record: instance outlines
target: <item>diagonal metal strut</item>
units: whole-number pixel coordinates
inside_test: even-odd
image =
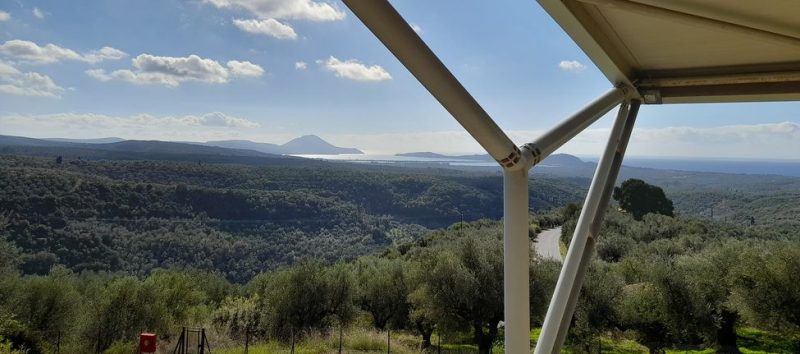
[[[568,252],[546,315],[535,353],[542,354],[559,353],[571,321],[577,300],[594,248],[594,243],[613,189],[641,102],[634,100],[622,104],[615,121],[605,150],[599,162],[571,241]]]
[[[530,353],[529,264],[528,214],[529,210],[528,170],[589,126],[614,107],[636,92],[626,87],[613,88],[530,143],[517,147],[457,80],[408,24],[386,0],[342,0],[392,53],[503,168],[504,178],[504,291],[505,353]],[[556,337],[558,328],[556,326],[551,335]],[[627,110],[627,103],[623,108]]]

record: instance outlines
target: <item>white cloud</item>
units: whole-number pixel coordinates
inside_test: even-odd
[[[209,126],[215,126],[235,128],[242,129],[259,127],[258,123],[246,119],[229,116],[219,112],[212,112],[199,117],[196,122],[200,125]]]
[[[248,61],[240,61],[230,60],[226,64],[230,72],[233,76],[248,77],[259,77],[263,75],[264,71],[262,67],[258,65],[252,63]]]
[[[34,72],[21,72],[12,66],[6,63],[0,62],[0,93],[11,95],[48,97],[59,98],[64,89],[56,84],[49,76]]]
[[[585,71],[587,67],[583,64],[576,60],[562,60],[564,61],[560,61],[558,67],[562,70],[572,72],[580,72]]]
[[[410,23],[411,28],[418,34],[422,34],[423,32],[422,28],[417,24],[415,23]]]
[[[0,46],[0,54],[15,60],[23,61],[35,64],[45,64],[57,62],[63,60],[81,60],[81,56],[76,52],[70,49],[60,47],[53,44],[47,44],[42,47],[33,42],[21,40],[9,40]]]
[[[90,69],[85,71],[86,74],[91,77],[99,81],[108,81],[112,79],[113,78],[104,71],[106,70],[100,69]]]
[[[91,63],[95,63],[100,62],[106,60],[118,60],[123,58],[127,56],[127,53],[117,49],[110,47],[106,46],[98,50],[93,50],[89,52],[84,55],[84,60]]]
[[[297,38],[297,34],[292,27],[284,23],[282,23],[272,18],[269,18],[264,20],[257,20],[253,19],[249,20],[238,19],[234,19],[233,22],[236,27],[246,32],[270,36],[279,39],[289,39],[293,40]]]
[[[46,137],[58,136],[79,137],[118,136],[128,137],[134,139],[151,139],[172,140],[190,138],[199,136],[223,138],[227,136],[235,136],[238,132],[245,131],[258,127],[258,123],[244,118],[236,117],[218,112],[212,112],[207,114],[197,115],[167,116],[157,116],[149,114],[140,114],[125,116],[119,116],[89,113],[66,113],[33,115],[13,114],[0,116],[0,126],[3,134]]]
[[[41,20],[42,18],[43,20],[45,16],[44,14],[41,10],[36,7],[34,7],[33,11],[32,9],[32,14],[37,18]]]
[[[109,47],[104,47],[98,50],[94,50],[82,55],[70,49],[51,44],[40,46],[34,42],[22,40],[9,40],[0,46],[0,54],[12,60],[32,64],[49,64],[65,60],[82,61],[92,63],[96,63],[105,60],[118,60],[128,55],[117,49]]]
[[[345,13],[336,6],[329,3],[309,0],[204,0],[218,8],[238,8],[246,10],[261,19],[293,19],[317,21],[335,21],[344,19]]]
[[[11,15],[7,12],[3,11],[0,11],[0,22],[4,22],[7,21],[11,19]]]
[[[128,69],[116,70],[109,73],[101,69],[86,70],[86,75],[101,81],[108,81],[114,79],[125,81],[136,84],[156,84],[171,87],[175,87],[186,81],[195,81],[219,84],[228,82],[231,76],[242,77],[254,77],[261,76],[264,71],[260,66],[246,61],[228,61],[225,66],[214,60],[203,58],[193,54],[186,57],[174,57],[156,56],[148,54],[141,54],[132,60],[133,70]]]
[[[342,61],[332,56],[331,55],[326,61],[318,60],[317,62],[322,65],[328,70],[334,72],[337,77],[360,81],[377,81],[392,80],[392,77],[385,69],[378,65],[367,66],[354,59]]]
[[[296,62],[294,66],[296,70],[306,70],[307,68],[307,63],[306,63],[302,61],[298,61],[300,62]]]

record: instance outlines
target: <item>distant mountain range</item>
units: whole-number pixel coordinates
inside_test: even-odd
[[[228,148],[253,150],[264,153],[273,154],[300,155],[326,155],[349,154],[363,154],[363,152],[355,148],[351,148],[337,147],[314,135],[306,135],[294,139],[282,145],[267,143],[259,143],[246,140],[236,140],[210,141],[203,143],[192,143],[210,146],[214,146]]]
[[[314,135],[301,136],[282,145],[241,140],[214,141],[204,142],[179,142],[128,140],[114,137],[93,139],[77,139],[59,138],[37,139],[24,137],[0,135],[0,146],[6,146],[50,148],[64,148],[74,150],[95,150],[117,152],[211,155],[226,156],[259,156],[263,157],[279,155],[293,155],[310,154],[323,155],[346,154],[364,154],[360,150],[353,148],[345,148],[335,146]],[[88,157],[90,153],[83,154]]]

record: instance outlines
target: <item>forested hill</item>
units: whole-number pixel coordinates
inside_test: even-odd
[[[396,242],[404,242],[417,238],[429,227],[441,227],[457,221],[463,216],[467,221],[484,217],[496,219],[502,216],[502,180],[498,174],[470,174],[453,171],[384,169],[310,161],[305,165],[293,159],[279,159],[266,166],[257,166],[172,161],[130,160],[104,161],[64,160],[60,164],[51,158],[0,156],[0,233],[18,247],[23,255],[22,270],[27,273],[45,273],[56,263],[76,270],[123,271],[141,275],[154,268],[186,265],[223,272],[230,280],[243,281],[262,271],[308,256],[319,257],[332,261],[377,252]],[[538,178],[532,183],[531,206],[541,210],[582,199],[583,188],[562,179]]]

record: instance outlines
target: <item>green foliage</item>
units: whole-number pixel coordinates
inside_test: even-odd
[[[784,243],[776,243],[760,249],[748,249],[742,250],[742,257],[733,267],[732,284],[733,302],[740,306],[743,314],[750,323],[786,332],[800,328],[800,247],[795,243],[788,245]]]
[[[541,326],[544,320],[548,306],[556,285],[561,267],[561,262],[550,259],[542,259],[539,257],[532,257],[529,269],[530,286],[529,295],[531,318],[531,324],[534,326]]]
[[[459,209],[468,221],[484,217],[499,218],[502,212],[502,182],[499,176],[484,173],[468,174],[443,170],[420,170],[332,164],[296,159],[276,159],[268,164],[256,166],[154,161],[85,161],[58,165],[47,159],[0,155],[0,232],[21,255],[15,258],[24,274],[46,274],[53,265],[63,265],[75,271],[120,271],[144,277],[153,269],[180,266],[220,272],[229,280],[244,283],[262,271],[276,269],[307,257],[321,258],[328,262],[353,259],[382,250],[391,245],[416,242],[429,227],[443,227],[460,219]],[[547,208],[580,198],[580,188],[571,183],[547,178],[536,178],[532,183],[531,205],[536,208]],[[10,257],[9,248],[0,244],[0,261]]]
[[[358,285],[358,291],[357,302],[360,308],[370,313],[375,327],[384,331],[387,327],[397,329],[406,327],[409,315],[409,308],[408,297],[411,290],[407,273],[408,263],[401,259],[392,259],[368,257],[360,258],[355,264],[354,270]]]
[[[489,353],[498,331],[498,324],[503,317],[502,254],[502,246],[497,238],[481,238],[468,234],[449,249],[437,249],[422,258],[422,285],[419,291],[422,293],[414,297],[417,302],[414,307],[422,308],[434,318],[436,322],[448,328],[472,331],[480,353]]]
[[[577,303],[572,327],[570,331],[571,339],[583,346],[585,351],[589,351],[588,346],[595,341],[598,335],[614,327],[618,322],[616,309],[622,297],[624,283],[620,276],[614,272],[610,266],[601,262],[596,262],[590,266],[587,274]]]
[[[260,294],[264,302],[263,307],[266,311],[266,320],[273,334],[286,339],[293,335],[297,336],[316,330],[323,330],[334,324],[349,321],[352,317],[352,304],[355,291],[353,281],[342,266],[327,268],[319,261],[305,260],[292,267],[272,274],[266,282],[265,292]]]
[[[27,351],[23,349],[17,349],[12,347],[12,344],[0,336],[0,354],[27,354]]]
[[[613,198],[619,202],[621,208],[631,213],[636,220],[641,220],[644,215],[651,213],[656,213],[669,216],[673,216],[674,207],[671,200],[667,199],[662,189],[659,187],[651,185],[639,179],[628,179],[622,183],[620,187],[615,187],[613,194]]]
[[[212,318],[212,322],[216,327],[229,335],[232,339],[240,339],[251,335],[255,335],[257,330],[262,326],[263,318],[263,311],[259,306],[260,302],[257,294],[250,297],[232,297],[226,298],[220,306],[214,312]]]

